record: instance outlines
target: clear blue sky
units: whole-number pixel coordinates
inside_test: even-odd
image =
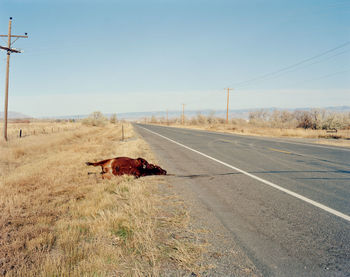
[[[235,88],[231,96],[230,109],[274,107],[288,108],[350,105],[350,44],[287,70],[248,82],[244,86],[239,83],[279,70],[329,50],[350,41],[350,0],[242,0],[220,1],[169,0],[147,1],[29,0],[0,0],[0,34],[7,34],[8,18],[13,16],[13,34],[29,33],[29,39],[18,40],[13,47],[24,49],[24,54],[11,54],[11,64],[9,109],[33,116],[44,116],[85,114],[97,110],[108,113],[167,110],[179,110],[181,103],[186,103],[186,109],[225,109],[226,97],[223,89],[228,86]],[[3,110],[6,53],[0,51],[0,110]],[[5,45],[5,41],[1,40],[0,45]]]

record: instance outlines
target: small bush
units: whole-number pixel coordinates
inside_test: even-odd
[[[95,126],[102,127],[106,125],[107,121],[107,120],[100,111],[95,111],[87,118],[83,119],[82,124],[89,126]]]
[[[153,123],[157,123],[158,122],[157,118],[153,115],[152,114],[151,121],[149,122]]]
[[[206,116],[203,115],[199,113],[197,115],[197,120],[198,124],[203,124],[201,125],[207,124],[207,120]]]
[[[116,124],[118,121],[117,116],[115,113],[111,115],[110,119],[110,123],[112,124]]]

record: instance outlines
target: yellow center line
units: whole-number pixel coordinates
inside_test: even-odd
[[[219,139],[216,141],[221,141],[225,142],[234,143],[234,141],[223,139]]]
[[[283,153],[287,154],[291,154],[293,153],[288,151],[282,150],[281,150],[273,148],[267,148],[270,150]]]

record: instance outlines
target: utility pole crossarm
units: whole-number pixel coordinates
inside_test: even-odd
[[[0,46],[0,49],[3,50],[8,51],[14,53],[21,53],[21,50],[16,49],[12,48],[4,47],[5,46]]]
[[[26,35],[11,35],[12,38],[28,38],[28,36]],[[8,35],[0,35],[0,37],[8,37]]]

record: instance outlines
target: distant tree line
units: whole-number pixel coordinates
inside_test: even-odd
[[[313,109],[309,111],[304,111],[298,110],[293,112],[286,110],[278,110],[270,111],[262,109],[249,113],[249,124],[260,126],[280,128],[299,128],[319,130],[342,129],[350,129],[350,112],[343,113],[339,112],[328,111],[324,109]]]
[[[288,129],[299,128],[318,130],[330,130],[335,129],[339,130],[344,129],[350,129],[350,112],[336,112],[323,109],[313,109],[308,111],[302,110],[291,111],[285,110],[272,110],[260,109],[249,113],[248,120],[236,118],[230,120],[230,124],[241,126],[249,126],[279,128],[284,128]],[[186,125],[212,125],[225,124],[226,120],[223,118],[215,116],[215,112],[213,112],[207,116],[198,113],[197,116],[189,118],[185,117],[184,121]],[[168,120],[164,117],[157,118],[154,115],[150,118],[144,118],[144,122],[157,123],[181,124],[182,120],[181,117],[175,118],[169,118]]]

